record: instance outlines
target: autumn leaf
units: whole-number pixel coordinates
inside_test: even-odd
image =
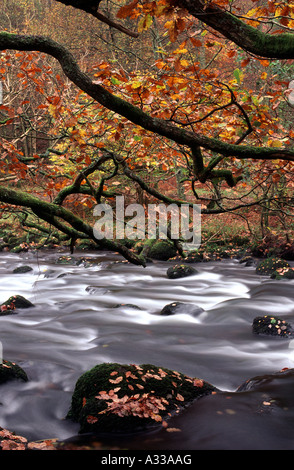
[[[120,376],[115,379],[109,379],[109,382],[114,383],[112,384],[117,384],[121,382],[123,379],[123,378],[124,377]]]

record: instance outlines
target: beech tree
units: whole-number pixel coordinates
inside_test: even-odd
[[[49,37],[3,31],[0,34],[0,51],[23,51],[44,54],[58,61],[64,75],[78,90],[99,106],[99,113],[111,112],[114,135],[111,146],[105,139],[95,143],[95,157],[83,161],[83,167],[77,176],[64,187],[53,201],[0,184],[0,202],[29,209],[42,220],[64,233],[74,241],[79,238],[87,238],[108,249],[117,251],[133,263],[145,265],[144,257],[133,253],[117,241],[95,239],[92,226],[64,205],[69,194],[86,194],[100,203],[102,194],[108,196],[101,183],[95,189],[89,177],[109,163],[109,175],[116,174],[118,167],[123,174],[151,196],[167,204],[190,204],[199,201],[196,184],[211,184],[214,189],[213,204],[203,207],[203,213],[218,214],[257,204],[259,201],[227,204],[220,193],[219,185],[223,183],[232,189],[239,184],[252,163],[260,176],[271,164],[270,173],[277,180],[276,174],[288,175],[292,171],[294,158],[293,131],[285,125],[280,124],[261,99],[241,86],[243,69],[254,60],[266,69],[272,61],[291,61],[294,57],[294,6],[280,2],[269,2],[216,0],[211,2],[204,0],[173,0],[120,2],[120,9],[113,7],[113,18],[103,10],[103,1],[53,0],[50,4],[62,3],[68,7],[78,9],[97,20],[97,25],[104,24],[133,41],[135,49],[143,34],[157,22],[168,35],[169,42],[176,45],[171,55],[158,46],[159,58],[154,62],[160,73],[156,76],[142,73],[133,77],[120,68],[104,63],[90,71],[85,71],[69,48]],[[171,166],[167,149],[182,157],[182,164],[178,159],[172,168],[175,173],[182,167],[186,172],[185,179],[190,185],[194,200],[170,197],[140,176],[130,156],[134,136],[144,136],[144,147],[147,155],[153,138],[157,143],[163,169]],[[220,55],[220,60],[229,59],[233,62],[237,55],[245,54],[239,61],[241,68],[235,67],[233,81],[222,82],[208,66],[218,55],[225,43],[227,56]],[[287,83],[276,79],[276,90],[267,89],[267,97],[274,110],[282,103],[287,105]],[[208,63],[201,67],[201,49],[211,51]],[[56,95],[50,102],[56,109],[62,107]],[[122,150],[118,144],[122,135],[126,146]],[[268,74],[261,71],[261,77]],[[153,155],[156,160],[156,148]]]

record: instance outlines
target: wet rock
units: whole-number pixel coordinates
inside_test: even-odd
[[[246,267],[250,266],[254,266],[256,263],[255,259],[252,257],[248,255],[249,256],[246,256],[242,257],[239,261],[240,264],[244,264]]]
[[[121,304],[116,304],[111,307],[114,308],[120,308],[120,307],[136,309],[136,310],[140,310],[142,309],[138,306],[134,304],[129,304],[119,303]]]
[[[175,247],[171,242],[163,240],[157,240],[152,246],[149,253],[149,257],[152,259],[165,261],[176,256],[177,252],[176,248]]]
[[[159,424],[168,417],[170,413],[178,412],[194,400],[217,390],[214,386],[198,378],[192,378],[178,372],[148,364],[138,365],[126,365],[115,363],[106,363],[97,365],[82,375],[77,381],[73,395],[70,409],[66,417],[80,424],[80,433],[94,432],[111,433],[137,432]]]
[[[294,268],[290,267],[285,267],[287,268],[279,268],[271,274],[271,278],[274,279],[280,280],[281,279],[294,279]]]
[[[264,260],[259,263],[256,269],[256,273],[262,275],[269,275],[271,274],[278,269],[283,268],[289,268],[290,266],[287,261],[275,257],[271,257]]]
[[[203,312],[204,310],[200,307],[194,304],[189,304],[181,302],[173,302],[164,306],[160,313],[160,315],[166,316],[170,315],[179,314],[187,314],[191,315],[196,316]]]
[[[0,307],[0,315],[7,315],[16,313],[15,309],[21,309],[34,307],[34,304],[22,296],[20,295],[14,295],[4,302],[2,304]]]
[[[76,264],[77,261],[75,257],[71,256],[63,255],[65,256],[59,256],[57,260],[56,259],[56,264],[69,265]]]
[[[15,274],[19,274],[26,273],[34,270],[33,269],[33,268],[29,266],[25,265],[24,266],[20,266],[14,269],[13,272]]]
[[[236,391],[237,392],[260,390],[262,392],[266,392],[271,391],[271,398],[277,398],[275,397],[277,390],[279,396],[289,393],[289,397],[291,401],[291,408],[294,405],[293,394],[294,368],[290,369],[286,368],[272,374],[268,374],[256,376],[247,380],[240,385]]]
[[[21,367],[13,362],[8,361],[4,359],[3,360],[1,365],[0,363],[0,384],[2,384],[12,380],[19,380],[27,382],[28,380],[27,374],[25,372]]]
[[[253,333],[261,335],[284,337],[288,338],[293,336],[293,330],[291,325],[284,320],[278,317],[274,316],[265,315],[265,316],[256,317],[253,321],[252,327]]]
[[[197,274],[198,272],[196,269],[191,266],[190,266],[183,264],[178,264],[168,268],[167,273],[167,277],[170,279],[174,279],[181,278],[193,275],[193,274]]]

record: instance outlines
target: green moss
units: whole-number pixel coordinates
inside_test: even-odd
[[[193,274],[197,274],[198,271],[193,267],[188,265],[182,264],[178,264],[168,268],[167,273],[167,277],[170,279],[174,279],[181,278],[193,275]]]
[[[80,433],[89,432],[130,432],[142,429],[161,421],[170,413],[175,412],[195,399],[210,393],[216,389],[211,385],[199,379],[194,379],[178,372],[148,364],[139,365],[126,365],[115,363],[104,363],[95,366],[80,377],[76,384],[67,418],[80,423]]]
[[[294,268],[288,267],[282,267],[284,268],[279,268],[272,273],[271,276],[272,279],[278,279],[276,280],[285,279],[294,279]]]
[[[150,258],[164,261],[176,256],[177,252],[176,248],[175,247],[171,242],[162,240],[158,240],[151,248],[149,254]]]
[[[2,364],[0,364],[0,384],[2,384],[8,381],[13,380],[17,380],[28,381],[28,378],[25,372],[21,367],[14,363],[6,360],[3,360]]]
[[[271,274],[278,269],[283,268],[289,268],[290,266],[286,261],[279,258],[273,257],[271,257],[264,260],[259,263],[256,269],[256,273],[262,275],[267,275]]]

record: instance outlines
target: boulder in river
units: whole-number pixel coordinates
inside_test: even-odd
[[[13,362],[8,361],[4,359],[0,365],[0,384],[6,383],[7,381],[16,380],[21,380],[27,382],[28,378],[26,373],[20,366]]]
[[[165,316],[177,314],[187,314],[191,315],[196,316],[203,312],[204,310],[200,307],[194,304],[190,304],[181,302],[172,302],[172,303],[165,305],[159,314]]]
[[[33,271],[33,268],[29,266],[25,265],[24,266],[20,266],[14,269],[13,272],[15,274],[20,274],[29,272]]]
[[[271,257],[266,259],[265,259],[259,263],[256,269],[256,273],[262,275],[269,275],[271,274],[278,269],[283,268],[289,268],[290,266],[288,262],[282,259],[275,257]]]
[[[269,315],[264,316],[256,317],[253,321],[252,327],[253,333],[261,335],[276,336],[281,337],[285,337],[287,338],[293,336],[293,330],[291,325],[284,320],[278,317]]]
[[[80,377],[76,384],[67,418],[80,423],[80,433],[96,432],[109,433],[136,432],[164,423],[171,413],[176,413],[196,399],[218,390],[213,386],[199,378],[192,378],[176,371],[148,364],[138,365],[133,364],[129,365],[114,363],[103,363],[95,366]]]
[[[21,295],[14,295],[4,302],[2,304],[0,307],[0,315],[7,315],[16,313],[15,309],[21,309],[33,307],[35,305]]]
[[[188,265],[182,264],[177,264],[175,265],[170,267],[167,271],[167,277],[170,279],[174,279],[181,278],[193,275],[198,273],[198,271],[193,267]]]

